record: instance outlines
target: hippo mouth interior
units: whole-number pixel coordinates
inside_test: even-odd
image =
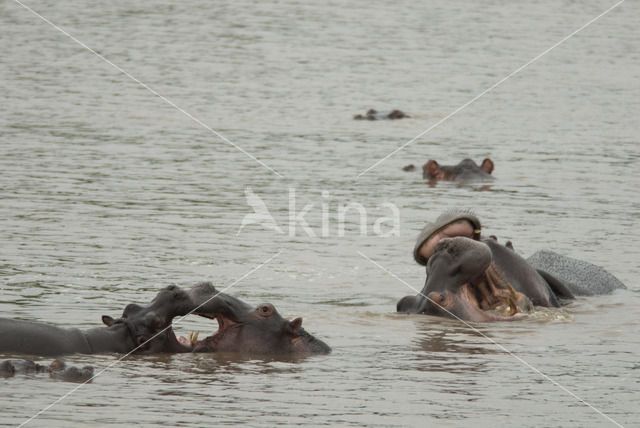
[[[461,291],[471,305],[484,312],[491,317],[497,320],[512,319],[518,315],[517,319],[525,315],[523,314],[532,310],[532,305],[529,299],[524,295],[515,291],[512,286],[505,281],[495,269],[495,265],[491,263],[484,273],[472,281],[463,285]]]
[[[194,351],[204,350],[211,351],[215,350],[217,345],[230,330],[241,327],[242,323],[222,314],[199,313],[200,316],[211,319],[215,319],[218,323],[218,329],[210,336],[208,336],[201,340],[197,340],[197,333],[193,334],[187,339],[181,336],[181,343],[189,347]]]

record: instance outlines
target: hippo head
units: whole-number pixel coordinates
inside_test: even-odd
[[[315,354],[326,354],[331,351],[330,347],[303,329],[301,317],[290,321],[285,319],[280,315],[272,304],[266,303],[253,308],[240,300],[219,292],[209,283],[202,283],[193,288],[190,294],[198,306],[193,313],[209,318],[216,319],[218,323],[218,330],[213,335],[194,343],[185,343],[193,347],[194,352],[229,352],[249,354],[292,355],[301,356]]]
[[[433,181],[443,180],[458,181],[492,180],[493,176],[491,174],[494,169],[494,162],[489,158],[485,158],[479,167],[472,159],[467,158],[455,165],[440,165],[437,161],[432,159],[423,165],[423,178]]]
[[[441,238],[427,264],[428,275],[427,282],[422,293],[424,298],[416,312],[459,319],[467,321],[493,321],[519,319],[523,317],[521,312],[529,310],[531,306],[530,301],[523,295],[514,291],[512,287],[502,280],[492,263],[492,252],[486,244],[465,237]]]
[[[124,328],[128,330],[132,343],[131,350],[139,354],[149,354],[167,352],[190,352],[190,348],[183,345],[178,341],[171,326],[172,321],[174,317],[187,314],[192,310],[193,306],[190,295],[184,290],[176,286],[168,286],[159,292],[149,305],[143,306],[134,303],[126,306],[121,317],[116,319],[106,315],[101,316],[103,323],[113,329]]]
[[[323,342],[317,339],[302,328],[302,318],[297,318],[292,321],[283,319],[272,304],[266,303],[260,305],[252,311],[224,315],[220,313],[215,315],[219,328],[215,334],[193,344],[195,352],[230,352],[247,354],[292,355],[300,356],[315,354],[326,354],[330,352],[330,348]]]

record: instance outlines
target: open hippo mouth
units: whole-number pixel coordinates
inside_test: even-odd
[[[513,317],[517,314],[522,314],[533,310],[533,305],[527,296],[514,290],[512,286],[504,280],[497,270],[493,261],[482,276],[473,281],[469,285],[469,292],[473,292],[478,303],[478,307],[483,310],[493,312],[496,316]]]
[[[505,289],[496,289],[489,291],[492,287],[480,278],[475,282],[462,283],[456,293],[432,291],[427,296],[429,304],[433,309],[428,312],[438,315],[470,321],[478,322],[495,321],[508,321],[521,319],[526,317],[526,313],[531,311],[532,307],[530,300],[522,294],[517,292],[510,286]]]
[[[200,313],[199,315],[203,317],[216,320],[218,324],[218,329],[210,336],[208,336],[201,340],[198,340],[199,332],[190,334],[188,338],[181,336],[178,339],[180,343],[195,352],[214,352],[218,349],[218,344],[223,341],[230,332],[235,329],[239,329],[242,327],[242,323],[236,319],[235,320],[222,314],[212,314]]]
[[[515,291],[511,285],[503,279],[493,262],[490,249],[483,243],[462,237],[442,239],[437,245],[435,253],[429,261],[429,276],[425,288],[427,300],[421,312],[469,321],[503,321],[523,318],[533,307],[529,299],[524,295]]]
[[[193,307],[191,313],[218,321],[218,329],[211,335],[199,341],[197,337],[179,338],[181,344],[195,352],[222,352],[269,355],[304,355],[329,353],[332,349],[323,342],[307,332],[302,327],[302,317],[289,320],[282,317],[271,303],[265,303],[253,307],[239,299],[217,291],[211,283],[205,282],[197,285],[190,290],[189,294]]]

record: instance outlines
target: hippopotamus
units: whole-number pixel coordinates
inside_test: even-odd
[[[514,285],[506,280],[494,261],[491,249],[484,243],[465,237],[455,237],[451,238],[441,238],[437,243],[427,265],[428,276],[424,287],[418,296],[406,296],[397,303],[397,311],[404,313],[420,313],[455,318],[467,321],[498,321],[518,319],[533,308],[532,301],[523,290],[530,286],[527,281],[519,282]]]
[[[246,354],[254,354],[289,355],[302,356],[316,354],[327,354],[331,352],[331,348],[324,342],[316,338],[302,328],[302,318],[296,318],[291,321],[284,319],[271,303],[264,303],[254,307],[234,297],[220,294],[210,282],[203,282],[194,287],[190,292],[196,306],[193,313],[210,318],[215,318],[218,323],[218,330],[212,335],[200,341],[190,338],[179,338],[184,345],[192,348],[194,352],[230,352]]]
[[[411,117],[401,111],[396,109],[391,111],[379,112],[373,109],[369,109],[365,115],[359,114],[355,115],[354,118],[356,120],[392,120],[406,118]]]
[[[495,180],[491,174],[494,169],[494,162],[489,158],[485,158],[479,167],[472,159],[466,158],[456,165],[441,165],[436,161],[432,159],[423,165],[423,178],[434,182],[441,180],[466,182],[473,181],[486,181]]]
[[[83,382],[91,381],[94,371],[93,367],[89,366],[78,368],[74,366],[68,367],[64,361],[56,359],[48,366],[41,365],[31,360],[7,360],[0,362],[0,377],[11,377],[17,374],[29,374],[48,373],[51,378],[58,380],[73,382]]]
[[[102,321],[106,326],[83,330],[75,328],[64,328],[45,323],[4,318],[0,318],[0,352],[50,356],[56,356],[77,353],[87,354],[108,353],[128,353],[134,351],[141,354],[147,354],[165,352],[189,352],[190,350],[178,342],[171,328],[171,321],[175,316],[187,314],[193,307],[191,298],[185,291],[171,285],[159,292],[149,305],[145,306],[130,304],[125,308],[121,317],[116,320],[106,315],[102,316]]]
[[[516,253],[511,244],[500,245],[495,237],[482,240],[480,221],[472,212],[463,210],[454,210],[443,213],[434,223],[428,223],[418,237],[414,251],[414,259],[420,264],[427,266],[427,280],[421,293],[416,296],[406,296],[397,303],[397,312],[412,313],[422,313],[458,317],[464,320],[481,321],[519,319],[533,306],[558,307],[573,299],[575,295],[589,295],[585,290],[593,290],[594,272],[600,272],[608,278],[612,276],[601,269],[588,263],[564,257],[548,252],[542,254],[552,255],[545,261],[539,256],[530,262]],[[620,283],[609,280],[608,285],[601,286],[600,292],[625,287]],[[489,311],[497,308],[508,309],[508,316]],[[573,278],[581,284],[571,285],[567,278]],[[576,275],[576,266],[581,268],[582,275]],[[569,264],[566,260],[575,260]],[[562,268],[553,265],[559,263]]]
[[[63,328],[44,323],[0,318],[0,352],[55,356],[76,353],[92,354],[97,353],[127,353],[134,352],[138,354],[230,351],[272,354],[289,354],[304,355],[330,352],[330,348],[323,342],[315,338],[301,327],[302,318],[291,321],[282,318],[270,304],[264,304],[255,309],[239,299],[217,291],[210,282],[201,282],[187,291],[173,285],[162,289],[148,305],[128,304],[118,320],[105,315],[102,320],[106,327],[81,330],[74,328]],[[179,341],[173,331],[171,323],[176,316],[183,316],[193,314],[218,320],[219,328],[217,333],[201,342],[191,343],[183,338]]]

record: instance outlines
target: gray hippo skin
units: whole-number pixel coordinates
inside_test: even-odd
[[[567,300],[575,298],[566,284],[558,278],[551,274],[541,269],[536,269],[530,265],[527,261],[510,248],[500,244],[494,239],[489,238],[481,241],[490,248],[497,271],[504,279],[508,283],[517,291],[522,293],[529,297],[534,305],[548,307],[560,307],[563,299]]]
[[[425,310],[426,296],[435,291],[442,292],[443,287],[448,291],[450,298],[456,301],[464,299],[465,310],[461,310],[461,319],[477,321],[489,320],[493,317],[474,312],[469,307],[484,309],[497,304],[517,309],[520,301],[525,309],[524,295],[532,305],[557,307],[566,299],[572,299],[573,295],[566,284],[561,280],[546,272],[536,269],[514,251],[511,246],[502,246],[493,238],[481,240],[481,225],[477,216],[466,210],[451,210],[440,215],[434,223],[427,223],[419,235],[414,248],[414,258],[418,263],[427,266],[427,279],[421,294],[414,296],[406,296],[397,303],[397,312],[412,313],[437,313],[434,309]],[[472,268],[476,276],[467,286],[455,278],[461,273],[455,270],[468,271],[473,265],[469,258],[473,253],[478,260],[489,260],[483,274],[479,268]],[[451,259],[447,263],[456,269],[449,272],[443,268],[435,269],[447,256]],[[462,239],[455,245],[450,243],[445,247],[440,246],[440,242],[449,239]],[[447,247],[451,255],[445,256],[444,251]],[[462,295],[458,290],[467,290]],[[437,260],[432,262],[433,256],[437,256]],[[504,293],[505,288],[511,295]],[[470,296],[475,295],[475,302]],[[474,246],[468,242],[476,242]]]
[[[109,353],[127,353],[133,351],[144,354],[164,352],[189,352],[190,350],[179,343],[170,326],[172,319],[176,316],[186,314],[193,306],[189,295],[177,287],[170,286],[160,291],[150,304],[146,306],[131,304],[127,305],[121,318],[115,319],[103,315],[102,320],[106,326],[84,330],[73,328],[63,328],[46,323],[0,318],[0,352],[48,356],[54,356],[78,353],[86,354]]]
[[[181,338],[184,344],[192,347],[194,352],[229,352],[247,354],[304,356],[315,354],[327,354],[331,352],[331,348],[327,344],[313,336],[302,328],[302,318],[297,318],[291,321],[286,320],[280,315],[272,304],[264,303],[254,307],[236,298],[218,292],[211,283],[204,282],[199,284],[189,292],[196,307],[194,314],[216,319],[219,327],[216,333],[200,341]]]
[[[73,382],[85,382],[90,381],[93,377],[94,369],[90,366],[85,366],[81,368],[73,367],[67,367],[63,361],[59,360],[55,360],[48,366],[41,365],[31,360],[5,360],[0,363],[0,377],[12,377],[18,374],[31,374],[48,373],[51,378],[58,380]]]
[[[134,353],[141,354],[191,352],[244,352],[249,353],[305,355],[330,352],[330,347],[302,329],[302,318],[289,321],[281,317],[271,304],[263,304],[255,308],[236,298],[217,291],[210,282],[202,282],[187,291],[175,286],[170,286],[160,291],[149,305],[128,304],[118,320],[107,316],[101,317],[106,327],[81,330],[74,328],[63,328],[44,323],[0,318],[0,353],[12,353],[53,356],[77,353],[89,354],[102,353]],[[218,320],[219,329],[214,335],[199,342],[176,338],[171,325],[174,317],[192,314]]]
[[[612,293],[615,289],[626,289],[626,286],[614,276],[602,268],[587,262],[564,256],[549,250],[543,250],[535,253],[526,260],[531,266],[540,271],[546,272],[563,281],[572,293],[576,295],[586,296],[606,294]]]
[[[436,161],[432,159],[423,165],[423,178],[435,182],[440,180],[469,182],[467,181],[490,181],[495,179],[491,174],[494,169],[494,162],[489,158],[485,158],[479,167],[473,160],[466,158],[456,165],[441,165]]]
[[[378,120],[393,120],[411,117],[399,110],[395,110],[382,112],[379,112],[373,109],[369,109],[364,116],[360,114],[354,116],[354,120],[371,120],[369,121]]]
[[[525,294],[516,290],[502,275],[496,265],[491,249],[484,243],[465,237],[441,238],[427,264],[428,276],[424,287],[418,296],[406,296],[397,303],[397,311],[403,313],[419,313],[454,318],[466,321],[480,322],[485,321],[504,321],[522,318],[522,312],[527,312],[532,308],[532,304]]]
[[[429,309],[425,302],[429,293],[447,291],[445,302],[457,302],[456,310],[461,313],[460,319],[478,321],[491,320],[491,316],[474,313],[473,308],[483,309],[492,305],[496,301],[509,304],[513,308],[519,308],[518,299],[510,302],[501,290],[506,288],[514,293],[512,297],[522,295],[527,297],[531,304],[540,306],[557,307],[579,295],[607,294],[616,289],[627,288],[612,275],[597,266],[548,251],[541,251],[526,260],[515,252],[511,243],[500,245],[495,237],[481,240],[481,225],[479,219],[472,212],[465,210],[451,210],[442,214],[432,223],[427,223],[419,235],[414,248],[414,259],[420,264],[427,266],[427,279],[421,294],[414,296],[406,296],[397,303],[397,312],[443,314],[442,310]],[[445,257],[439,242],[455,238],[473,241],[485,246],[491,255],[490,267],[485,271],[484,280],[489,286],[482,285],[482,278],[478,276],[466,285],[456,278],[459,274],[473,266],[471,262],[465,260],[473,247],[467,244],[454,246],[453,258],[447,262],[454,269],[450,271],[437,267]],[[476,247],[476,257],[480,260],[487,257]],[[431,261],[436,256],[438,261]],[[442,298],[440,294],[433,295]]]

